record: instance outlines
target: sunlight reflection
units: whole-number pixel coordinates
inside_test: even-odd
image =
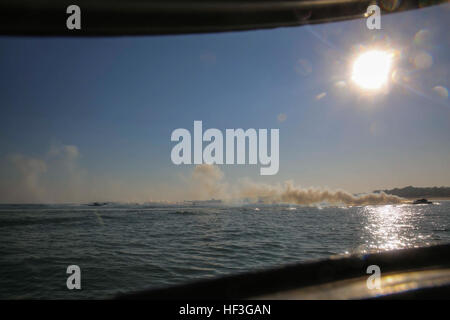
[[[416,232],[418,222],[422,218],[423,214],[419,209],[412,210],[412,205],[387,205],[383,206],[368,206],[362,209],[366,212],[367,222],[363,231],[364,233],[362,237],[365,243],[365,247],[363,251],[400,249],[401,248],[412,247],[420,240],[425,240],[424,236]]]

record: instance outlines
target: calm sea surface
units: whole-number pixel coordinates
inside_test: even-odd
[[[301,262],[337,254],[384,250],[450,242],[450,201],[440,201],[432,205],[371,206],[346,208],[330,207],[255,206],[237,207],[159,207],[128,205],[111,205],[103,207],[94,207],[74,205],[0,205],[0,299],[47,298],[56,299],[105,298],[112,297],[118,293],[183,283],[201,278],[213,277],[296,262]],[[69,265],[78,265],[81,269],[81,290],[68,290],[66,286],[67,275],[66,270]]]

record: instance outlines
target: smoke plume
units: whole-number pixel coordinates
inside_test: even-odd
[[[271,185],[255,183],[247,179],[242,180],[230,190],[229,185],[223,182],[223,173],[217,166],[209,165],[199,165],[194,170],[192,178],[198,182],[196,184],[203,195],[208,195],[213,197],[238,201],[244,199],[251,199],[255,201],[261,201],[265,203],[288,203],[302,205],[311,205],[323,203],[334,205],[358,206],[363,205],[398,204],[405,201],[400,197],[383,193],[371,193],[359,195],[355,195],[343,190],[332,190],[317,188],[303,188],[295,186],[292,181],[288,181],[283,184]]]
[[[229,197],[227,192],[228,186],[223,180],[224,176],[223,172],[217,166],[205,164],[201,164],[196,166],[192,174],[191,180],[191,184],[190,188],[192,192],[191,198],[198,200],[203,200],[207,199],[216,198],[224,199]]]
[[[303,188],[297,187],[290,181],[285,182],[283,186],[278,185],[274,186],[257,184],[247,181],[240,190],[240,195],[245,198],[257,199],[266,203],[289,203],[303,205],[310,205],[322,203],[326,203],[336,205],[347,205],[356,206],[365,205],[396,204],[401,203],[405,200],[396,196],[383,193],[371,193],[359,195],[355,195],[343,190],[331,190],[316,188]]]

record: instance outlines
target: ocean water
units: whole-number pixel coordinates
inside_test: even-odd
[[[103,207],[92,207],[80,205],[0,205],[0,299],[99,299],[113,297],[119,293],[184,283],[196,279],[212,277],[328,257],[333,254],[356,253],[403,248],[450,242],[450,201],[440,201],[432,205],[396,205],[353,207],[240,206],[224,207],[153,206],[137,205],[110,205]],[[67,277],[66,270],[69,265],[78,265],[81,269],[81,290],[68,290],[66,286]]]

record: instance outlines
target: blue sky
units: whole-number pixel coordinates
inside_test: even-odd
[[[193,166],[174,166],[170,160],[170,152],[174,144],[169,137],[175,128],[193,129],[193,120],[202,120],[204,128],[280,128],[280,170],[276,176],[259,176],[259,166],[221,166],[227,181],[232,184],[244,176],[258,182],[273,183],[292,180],[303,186],[342,188],[354,192],[411,185],[421,186],[450,185],[450,104],[444,90],[449,88],[449,4],[442,6],[382,17],[382,30],[367,30],[364,19],[323,25],[233,33],[151,37],[87,38],[0,38],[0,84],[1,88],[0,131],[0,172],[3,188],[2,202],[29,201],[87,201],[94,197],[112,199],[123,193],[140,195],[136,200],[185,198],[183,183],[193,170]],[[386,92],[368,96],[352,86],[349,77],[352,60],[361,48],[381,45],[399,51],[395,67],[402,79],[390,84]],[[420,68],[413,61],[420,53],[432,58],[432,64]],[[82,175],[88,178],[73,185],[64,179],[77,179]],[[37,195],[33,188],[45,188],[46,197]],[[96,192],[82,193],[88,183]],[[36,169],[36,163],[43,163],[44,169]],[[59,154],[59,165],[55,164],[55,154]],[[284,122],[277,119],[281,113],[285,116]],[[113,193],[107,184],[116,186]]]

